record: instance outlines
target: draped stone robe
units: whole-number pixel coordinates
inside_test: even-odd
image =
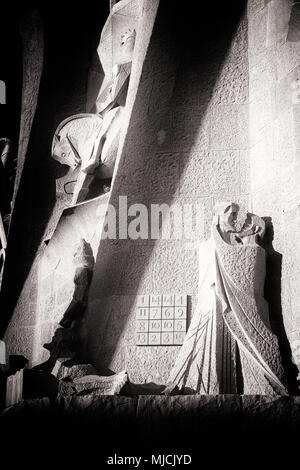
[[[186,337],[170,374],[169,381],[177,383],[184,393],[217,394],[230,394],[234,393],[279,395],[287,393],[277,338],[271,331],[268,316],[268,305],[263,296],[265,273],[265,250],[256,244],[229,244],[221,237],[217,226],[213,225],[211,238],[199,246],[199,281],[198,304],[192,318]]]

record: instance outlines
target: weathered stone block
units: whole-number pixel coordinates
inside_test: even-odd
[[[274,151],[272,135],[270,132],[265,132],[265,136],[263,140],[254,145],[250,150],[251,174],[252,190],[255,192],[265,186],[270,184],[268,182],[274,178],[274,174],[269,169],[273,166]]]
[[[282,113],[290,109],[294,109],[295,105],[299,104],[300,100],[299,86],[300,86],[299,79],[300,81],[300,67],[298,64],[295,68],[288,73],[280,80],[278,80],[276,88],[276,95],[277,113]]]
[[[153,247],[151,246],[132,246],[129,251],[126,265],[124,267],[118,288],[117,293],[122,294],[137,294],[138,290],[141,292],[152,290],[153,268],[152,262],[153,251]]]
[[[274,123],[274,158],[277,160],[283,160],[287,163],[294,161],[294,141],[297,147],[297,140],[299,140],[299,144],[300,146],[300,141],[297,137],[297,132],[294,137],[294,133],[293,116],[291,108],[286,111],[287,112],[278,113],[276,121]]]
[[[180,153],[163,153],[161,154],[156,154],[152,159],[150,165],[148,169],[148,173],[151,179],[151,193],[154,197],[158,197],[161,195],[172,197],[178,194],[179,178],[180,159],[182,158]]]
[[[299,65],[300,42],[286,42],[278,45],[277,50],[277,59],[276,63],[277,69],[277,74],[278,80],[282,80],[285,76]]]
[[[285,41],[288,33],[290,16],[291,12],[291,7],[289,2],[284,2],[280,0],[273,0],[268,4],[267,13],[267,46],[271,46],[273,44],[277,44]]]
[[[245,131],[248,125],[248,107],[245,105],[217,105],[212,111],[212,116],[210,134],[210,148],[213,150],[229,150],[247,148],[248,144],[248,136]],[[235,132],[232,132],[233,128]]]
[[[166,292],[171,291],[176,292],[183,292],[189,295],[196,293],[197,285],[198,264],[195,250],[185,249],[185,246],[179,242],[165,243],[162,242],[156,246],[155,255],[156,258],[153,273],[153,284],[154,292]]]
[[[62,359],[58,359],[56,366],[52,373],[54,375],[60,380],[67,378],[70,380],[74,380],[82,377],[88,375],[97,375],[97,370],[90,364],[81,364],[75,363],[71,360]]]
[[[239,186],[240,173],[239,172],[239,152],[234,150],[230,151],[220,150],[222,151],[205,152],[201,152],[191,155],[187,163],[182,170],[182,175],[180,181],[180,195],[185,196],[202,197],[220,194],[221,193],[232,191]]]

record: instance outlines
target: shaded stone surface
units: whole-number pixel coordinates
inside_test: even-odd
[[[127,381],[127,375],[125,371],[108,376],[92,375],[86,375],[72,379],[69,376],[59,382],[58,393],[58,397],[63,397],[76,394],[78,396],[92,396],[92,397],[112,395],[118,395],[121,391]]]
[[[42,53],[41,23],[29,24],[28,18],[22,23],[22,34],[24,38],[24,60],[26,67],[26,86],[24,99],[27,106],[22,117],[21,130],[22,147],[24,166],[14,207],[15,219],[12,217],[10,245],[1,293],[1,299],[6,307],[0,327],[2,336],[13,315],[14,317],[6,333],[6,337],[10,353],[24,353],[33,365],[46,357],[38,353],[37,345],[49,341],[53,332],[45,331],[48,327],[41,318],[45,310],[42,306],[51,302],[49,309],[54,315],[50,284],[44,299],[40,303],[30,296],[35,291],[40,280],[41,256],[43,252],[43,240],[48,239],[54,230],[63,208],[68,204],[70,197],[65,194],[62,186],[56,195],[56,178],[63,176],[64,170],[59,169],[57,164],[49,159],[50,146],[53,133],[59,122],[69,115],[86,111],[88,76],[91,57],[97,46],[101,29],[108,12],[108,6],[101,3],[83,11],[60,4],[58,9],[46,4],[39,5],[39,15],[42,20],[45,46],[43,68],[39,89],[38,84],[40,78]],[[31,10],[31,3],[19,12]],[[51,323],[55,319],[48,314],[47,322]],[[14,13],[16,22],[19,18],[17,9]],[[37,255],[39,260],[36,265],[33,261]],[[74,35],[74,31],[80,31],[80,35]]]
[[[275,230],[274,248],[284,257],[271,270],[278,294],[272,306],[271,322],[279,324],[283,320],[292,348],[295,364],[299,363],[299,334],[300,320],[297,287],[299,283],[299,197],[299,118],[291,87],[299,74],[299,42],[283,41],[282,23],[269,24],[277,10],[288,16],[290,6],[282,0],[248,2],[248,18],[245,10],[246,2],[236,9],[226,4],[224,11],[205,5],[201,19],[180,5],[176,36],[169,9],[175,2],[160,2],[156,19],[156,11],[159,1],[144,1],[145,16],[141,24],[142,35],[137,39],[134,69],[128,95],[129,113],[115,180],[108,198],[116,207],[119,194],[127,194],[130,202],[161,203],[202,201],[206,231],[200,234],[199,239],[206,238],[212,204],[217,197],[234,197],[238,201],[253,197],[253,211],[272,216]],[[12,352],[25,354],[34,361],[39,360],[40,345],[50,340],[56,320],[60,318],[72,296],[66,253],[83,227],[88,227],[91,238],[97,239],[93,248],[97,252],[102,225],[88,225],[84,215],[84,205],[76,209],[79,215],[70,233],[66,233],[67,222],[61,225],[57,239],[62,251],[44,274],[40,261],[41,249],[33,264],[39,242],[52,234],[62,208],[66,202],[62,183],[57,194],[55,180],[61,173],[47,157],[49,149],[46,145],[56,126],[67,115],[85,111],[88,62],[93,48],[91,43],[99,31],[99,20],[85,21],[89,31],[83,28],[80,38],[72,36],[75,28],[82,24],[82,16],[91,18],[92,12],[73,12],[76,22],[69,21],[69,13],[45,10],[45,60],[36,112],[28,145],[20,198],[16,202],[16,216],[13,226],[8,263],[8,276],[4,283],[3,300],[8,305],[5,315],[14,314],[6,338]],[[96,364],[120,370],[126,367],[133,381],[153,380],[164,383],[178,351],[174,348],[139,349],[135,346],[132,329],[136,294],[174,290],[182,287],[191,298],[191,306],[195,305],[197,293],[197,266],[195,254],[189,243],[139,240],[134,244],[129,240],[106,240],[99,249],[95,278],[92,285],[87,322],[86,356]],[[286,342],[286,355],[289,359],[291,350]],[[74,220],[68,212],[62,219]],[[39,176],[32,185],[32,173]],[[15,270],[16,259],[20,268]]]
[[[248,145],[248,79],[247,20],[244,14],[244,2],[232,8],[228,5],[216,9],[206,3],[200,17],[191,15],[191,8],[182,8],[181,2],[145,1],[132,61],[132,72],[127,98],[128,121],[124,125],[124,139],[120,141],[120,153],[115,166],[116,175],[109,194],[109,201],[118,211],[120,206],[119,195],[128,196],[128,206],[133,203],[143,203],[150,209],[151,204],[198,204],[201,199],[203,225],[208,226],[213,202],[218,196],[233,198],[239,202],[248,197],[249,189],[243,182],[248,180],[249,173],[243,159]],[[199,229],[194,239],[172,240],[128,239],[101,240],[89,296],[89,303],[86,319],[86,357],[99,368],[106,367],[116,371],[125,368],[134,383],[148,382],[165,383],[180,347],[137,347],[134,339],[135,297],[139,294],[174,292],[183,292],[190,296],[189,316],[193,313],[197,295],[197,268],[196,242],[205,238],[205,230]],[[192,250],[191,243],[196,243]]]
[[[51,374],[47,372],[34,370],[30,369],[24,369],[23,374],[23,399],[32,399],[48,397],[53,399],[56,397],[58,389],[58,380]]]
[[[297,182],[299,178],[298,139],[300,122],[298,118],[299,104],[299,55],[300,49],[298,16],[300,7],[284,0],[271,0],[263,5],[258,2],[247,2],[249,53],[249,122],[250,144],[249,152],[253,199],[253,211],[268,217],[273,229],[269,242],[268,251],[265,295],[270,305],[270,321],[279,338],[279,344],[291,387],[296,387],[295,379],[300,362],[299,357],[299,336],[300,314],[298,296],[295,286],[299,284],[300,275],[299,266],[299,250],[297,241],[299,232],[299,186]],[[292,355],[294,366],[291,362]]]
[[[61,359],[63,360],[58,360],[54,370],[51,372],[60,380],[66,378],[72,380],[88,375],[97,374],[97,370],[90,364],[81,364],[75,363],[71,360],[67,360]]]
[[[300,426],[299,397],[284,397],[221,395],[216,397],[201,395],[203,396],[178,396],[174,397],[144,396],[133,398],[116,396],[112,397],[103,396],[73,397],[57,400],[51,404],[49,400],[28,400],[7,409],[0,419],[1,424],[6,426],[8,432],[4,444],[10,444],[9,431],[13,426],[17,426],[14,445],[19,445],[21,440],[34,442],[37,446],[42,443],[47,447],[62,447],[69,446],[96,447],[104,452],[120,449],[148,450],[150,453],[159,450],[181,449],[186,453],[191,450],[200,453],[207,448],[219,448],[236,449],[243,448],[260,449],[292,447],[297,444]],[[29,422],[32,435],[23,431],[28,428]]]

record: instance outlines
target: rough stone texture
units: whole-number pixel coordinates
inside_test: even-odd
[[[297,288],[300,279],[298,243],[299,239],[299,179],[300,175],[299,104],[291,100],[300,98],[291,87],[299,77],[300,42],[284,40],[291,4],[282,0],[249,0],[246,18],[242,1],[240,10],[206,5],[200,18],[176,9],[175,2],[145,0],[141,9],[127,100],[127,108],[111,193],[105,197],[117,210],[119,195],[128,195],[128,203],[145,203],[149,209],[152,203],[202,204],[200,242],[209,237],[212,209],[217,200],[234,200],[261,215],[272,217],[275,241],[268,248],[266,293],[270,307],[272,324],[283,339],[282,346],[289,358],[289,351],[282,327],[282,316],[296,363],[300,363],[299,346],[300,315]],[[131,380],[165,382],[178,349],[174,347],[138,348],[134,343],[135,296],[139,294],[184,291],[189,295],[189,318],[193,313],[197,300],[197,240],[102,240],[99,247],[103,218],[93,228],[86,219],[84,205],[76,208],[80,214],[75,223],[71,214],[61,220],[61,212],[71,200],[63,191],[63,184],[77,176],[71,172],[65,173],[47,158],[54,130],[64,117],[90,109],[91,96],[87,91],[88,69],[99,40],[99,21],[88,11],[78,13],[74,23],[66,20],[69,14],[53,12],[44,18],[47,46],[37,108],[28,145],[20,194],[13,219],[2,298],[7,307],[5,316],[13,315],[6,337],[11,353],[25,354],[35,363],[45,359],[41,345],[50,339],[72,297],[73,283],[70,253],[78,235],[89,234],[97,261],[89,299],[89,307],[84,328],[86,336],[85,357],[99,368],[110,368],[117,372],[126,368]],[[38,248],[41,241],[51,237],[58,225],[56,238],[59,255],[52,252],[51,242]],[[82,25],[82,14],[89,30],[74,38],[74,25]],[[32,174],[39,175],[33,186]],[[97,68],[93,61],[92,71]]]
[[[289,21],[291,13],[291,3],[283,0],[271,0],[263,9],[259,2],[248,1],[249,41],[249,97],[250,103],[249,114],[251,183],[252,189],[253,211],[263,216],[271,217],[274,229],[273,247],[269,252],[269,261],[272,271],[267,267],[267,296],[270,303],[270,314],[271,324],[276,325],[287,368],[291,371],[291,381],[297,372],[289,364],[292,352],[295,364],[300,364],[299,347],[298,349],[299,313],[296,284],[300,282],[298,243],[295,239],[299,237],[299,162],[298,158],[299,112],[299,60],[300,42],[288,40]],[[272,292],[279,291],[279,295],[272,298]],[[286,331],[286,338],[283,328],[283,323]],[[294,285],[294,292],[290,290]]]
[[[100,237],[102,224],[104,220],[102,208],[107,202],[107,196],[105,195],[81,205],[66,209],[62,214],[58,224],[39,264],[39,288],[37,328],[41,325],[45,340],[42,344],[50,341],[53,333],[71,303],[82,302],[83,311],[86,307],[87,288],[90,282],[90,274],[94,263],[93,256],[96,252]],[[45,359],[45,353],[40,351],[34,359],[34,364],[39,362],[39,357]],[[47,322],[51,322],[52,328],[47,331],[43,326]],[[88,240],[89,244],[82,245],[82,239]],[[82,277],[82,273],[89,275]],[[86,268],[82,272],[82,267]]]
[[[75,363],[66,359],[58,359],[56,364],[52,372],[53,376],[54,375],[60,380],[68,377],[70,380],[92,374],[97,374],[97,370],[90,364],[81,364]]]
[[[201,26],[195,24],[188,12],[183,21],[176,8],[171,22],[167,2],[160,2],[151,35],[156,6],[151,2],[145,2],[149,8],[142,18],[137,35],[127,102],[130,120],[121,140],[115,178],[110,196],[110,203],[119,208],[118,195],[128,195],[128,203],[144,203],[149,209],[152,204],[184,204],[201,205],[200,226],[197,237],[177,240],[106,240],[101,242],[90,292],[88,311],[86,317],[86,358],[100,368],[109,368],[116,372],[125,368],[131,381],[165,383],[180,347],[136,347],[134,335],[135,295],[145,293],[186,292],[189,297],[188,314],[190,319],[196,305],[198,264],[197,257],[197,242],[209,236],[212,206],[216,200],[227,198],[247,203],[249,193],[246,158],[248,145],[248,86],[247,21],[241,10],[227,16],[218,18],[209,6],[203,17],[210,24],[218,23],[221,29],[215,34],[216,27],[204,27],[205,32],[201,33]],[[204,47],[199,50],[199,42],[203,41]]]
[[[238,209],[234,203],[228,208],[228,203],[223,203],[214,208],[215,216],[212,225],[212,235],[210,239],[199,246],[199,264],[198,297],[200,301],[194,314],[188,331],[170,374],[168,381],[177,384],[184,393],[213,394],[232,393],[262,394],[269,395],[287,394],[286,382],[280,356],[277,338],[269,329],[268,305],[264,299],[265,263],[265,250],[255,242],[259,232],[265,233],[265,222],[257,216],[248,213],[247,221],[248,229],[242,228],[240,232],[236,225],[231,223],[231,219]],[[238,244],[232,232],[241,240]],[[236,360],[238,350],[241,361]]]
[[[15,404],[22,400],[23,393],[23,370],[19,371],[18,371],[14,374],[7,377],[6,386],[5,406],[7,407]]]
[[[287,457],[286,447],[291,449],[297,447],[300,423],[299,406],[299,397],[279,397],[226,395],[212,396],[184,396],[166,397],[150,395],[146,397],[104,396],[75,396],[50,402],[49,399],[27,400],[6,410],[0,417],[1,424],[6,431],[2,439],[2,448],[34,445],[35,447],[68,449],[101,447],[104,457],[115,454],[128,455],[128,449],[132,450],[132,455],[141,455],[142,449],[147,450],[148,455],[173,451],[192,455],[192,462],[198,469],[203,461],[203,455],[207,448],[212,459],[211,450],[223,449],[232,452],[249,449],[249,455],[254,452],[255,462],[259,456],[256,449],[267,451],[267,460],[269,464],[272,454],[277,459],[284,449]],[[224,451],[220,457],[224,463]]]
[[[42,21],[40,15],[37,10],[23,18],[20,25],[20,30],[23,46],[23,78],[22,101],[18,156],[18,163],[15,182],[15,187],[13,199],[14,204],[24,165],[25,157],[37,104],[38,96],[43,64],[44,43],[43,28]]]
[[[70,202],[70,197],[64,193],[63,184],[75,178],[73,173],[64,174],[64,170],[50,160],[50,147],[54,131],[60,121],[70,115],[86,111],[87,99],[88,74],[91,58],[96,49],[101,29],[107,15],[108,6],[102,5],[83,11],[61,7],[58,15],[56,9],[44,5],[39,8],[39,14],[31,15],[32,23],[26,17],[22,23],[22,36],[24,44],[24,59],[23,110],[20,133],[20,166],[17,177],[20,178],[12,216],[5,270],[1,292],[1,304],[5,306],[0,327],[1,335],[5,335],[9,353],[24,353],[30,360],[30,364],[35,364],[45,359],[48,353],[41,348],[42,344],[49,341],[72,296],[73,286],[68,255],[63,269],[55,276],[55,263],[49,266],[53,259],[46,253],[44,240],[48,241],[54,232],[63,210]],[[91,228],[83,214],[73,231],[84,236],[87,227]],[[94,225],[89,233],[97,245],[98,226]],[[42,61],[42,24],[43,28],[45,47]],[[77,238],[70,235],[71,240],[76,243]],[[74,35],[74,31],[80,31],[80,35]]]

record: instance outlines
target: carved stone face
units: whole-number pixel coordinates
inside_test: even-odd
[[[229,202],[218,202],[214,208],[215,217],[213,222],[213,226],[217,227],[219,233],[225,242],[234,245],[239,243],[245,245],[255,244],[264,237],[265,231],[265,221],[256,215],[248,212],[245,215],[238,204]]]
[[[67,138],[62,138],[58,135],[54,134],[54,140],[52,154],[52,158],[53,158],[61,163],[70,166],[73,170],[80,164],[80,160],[76,156],[73,151],[69,141]]]
[[[259,239],[263,239],[265,232],[265,223],[263,219],[256,215],[251,213],[247,213],[247,217],[241,230],[239,233],[239,237],[244,239],[252,237],[254,240]]]
[[[130,42],[134,44],[136,33],[135,29],[131,30],[130,27],[126,32],[121,35],[121,45],[123,45],[127,43],[128,42]]]
[[[135,30],[128,29],[126,32],[121,35],[121,42],[122,56],[124,60],[131,61],[134,47],[135,44],[136,32]]]
[[[226,207],[225,207],[224,211],[220,212],[219,215],[219,225],[220,229],[224,232],[235,232],[236,230],[235,226],[237,218],[238,210],[239,209],[237,204],[232,203]]]

